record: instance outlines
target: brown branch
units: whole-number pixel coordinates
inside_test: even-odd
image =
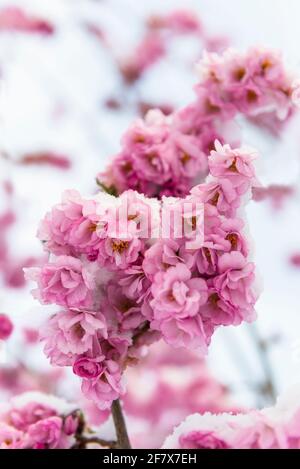
[[[78,425],[77,430],[75,436],[76,443],[70,449],[86,449],[87,444],[97,444],[103,447],[112,449],[116,447],[116,441],[112,441],[103,439],[104,438],[99,438],[96,434],[90,431],[86,424],[84,416],[80,409],[78,409],[69,414],[75,418],[78,417]]]
[[[96,436],[86,437],[82,435],[77,439],[77,440],[76,444],[70,449],[86,449],[87,444],[97,444],[101,446],[102,447],[113,449],[117,447],[117,442],[115,441],[111,441],[100,438]]]
[[[117,439],[117,442],[115,447],[119,449],[131,449],[131,447],[128,435],[125,421],[121,406],[119,399],[118,399],[114,401],[113,401],[111,409],[113,419],[115,427]]]

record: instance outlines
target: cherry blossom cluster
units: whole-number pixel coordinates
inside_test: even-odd
[[[11,399],[8,404],[0,404],[0,449],[70,449],[76,442],[77,433],[81,432],[82,420],[82,416],[77,410],[75,406],[61,399],[48,395],[37,392],[29,392],[17,396]]]
[[[210,176],[205,183],[195,186],[186,198],[165,197],[160,201],[129,190],[117,197],[101,192],[93,197],[83,198],[75,191],[66,191],[60,205],[55,206],[42,222],[38,234],[49,254],[49,262],[39,268],[29,269],[28,276],[38,283],[34,295],[41,303],[58,305],[62,308],[48,320],[43,333],[46,354],[53,365],[73,367],[74,374],[82,378],[82,392],[102,409],[108,408],[124,391],[122,374],[127,365],[135,362],[143,352],[143,347],[161,337],[171,346],[194,348],[205,354],[215,328],[224,325],[237,325],[244,321],[252,321],[255,317],[254,307],[257,297],[255,281],[255,268],[251,258],[249,239],[245,226],[242,209],[256,182],[254,165],[255,151],[245,148],[233,149],[216,141],[216,150],[212,151],[208,161]],[[161,235],[161,220],[166,209],[170,217],[168,237]],[[179,224],[185,229],[178,231]],[[200,243],[199,232],[203,235]]]
[[[120,193],[128,189],[138,190],[148,196],[161,197],[165,195],[181,196],[187,194],[194,185],[204,180],[208,170],[208,155],[214,144],[215,139],[234,145],[240,140],[234,118],[241,114],[259,125],[275,132],[279,130],[292,114],[295,107],[293,97],[295,85],[294,79],[285,69],[280,55],[272,51],[261,49],[252,49],[243,54],[230,50],[221,55],[213,54],[206,54],[198,66],[201,81],[195,86],[196,100],[182,109],[166,116],[159,112],[149,112],[144,120],[140,119],[132,125],[123,137],[121,150],[113,159],[104,173],[98,175],[98,182],[105,185],[112,193]]]
[[[167,54],[168,48],[170,43],[173,38],[179,35],[193,35],[205,49],[212,51],[217,51],[223,48],[228,44],[225,38],[209,36],[202,23],[193,12],[186,10],[175,10],[169,13],[158,15],[153,15],[148,18],[146,26],[146,32],[139,44],[129,56],[120,60],[120,70],[123,77],[127,83],[132,84],[138,79],[152,66]]]
[[[214,415],[207,413],[203,415],[197,414],[191,415],[181,424],[175,429],[173,434],[166,439],[163,448],[182,449],[292,449],[300,449],[300,425],[299,386],[294,386],[292,389],[280,397],[274,407],[261,410],[254,410],[241,414],[226,414]]]
[[[280,52],[259,48],[253,48],[243,54],[230,49],[226,50],[222,56],[215,54],[206,54],[198,66],[198,70],[200,77],[200,82],[196,87],[197,97],[205,111],[205,106],[209,114],[216,114],[223,120],[233,117],[239,112],[249,118],[253,119],[260,125],[264,125],[271,129],[275,130],[290,117],[294,110],[293,94],[298,87],[294,76],[285,69]]]

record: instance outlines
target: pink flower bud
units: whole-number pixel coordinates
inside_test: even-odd
[[[64,430],[65,434],[69,436],[75,434],[77,430],[79,423],[79,419],[78,415],[72,415],[72,414],[67,416],[64,422]]]
[[[81,357],[83,358],[78,358],[75,362],[73,366],[73,373],[83,378],[92,379],[97,377],[102,373],[103,369],[101,363],[97,362],[93,359],[85,358],[87,357]]]

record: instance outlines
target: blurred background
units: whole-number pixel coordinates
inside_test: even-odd
[[[38,340],[38,330],[51,308],[41,306],[30,296],[30,287],[23,279],[22,267],[41,263],[44,253],[35,236],[38,222],[49,208],[59,201],[64,189],[75,188],[84,194],[93,194],[97,189],[95,178],[119,148],[120,137],[132,121],[153,107],[159,107],[166,113],[193,100],[193,85],[197,82],[194,66],[205,50],[220,52],[229,46],[243,50],[256,44],[281,50],[287,67],[300,75],[299,30],[300,6],[298,0],[245,0],[241,3],[234,0],[145,0],[141,2],[134,0],[0,0],[0,311],[12,318],[15,328],[9,341],[0,345],[0,400],[23,390],[40,389],[77,399],[80,395],[78,384],[65,371],[53,369],[47,363]],[[257,148],[260,154],[258,177],[264,185],[284,184],[288,189],[263,202],[252,202],[248,209],[249,224],[255,247],[255,258],[264,288],[257,306],[258,320],[254,326],[220,329],[214,337],[205,363],[193,354],[175,356],[165,347],[158,345],[139,368],[128,372],[128,395],[125,403],[136,445],[158,445],[171,426],[189,413],[197,411],[239,409],[272,403],[276,394],[299,379],[300,373],[300,152],[299,119],[297,115],[280,136],[268,134],[250,126],[242,127],[243,142]],[[194,21],[195,29],[187,31],[170,30],[153,39],[152,26],[157,20],[183,8]],[[153,55],[152,63],[142,68],[142,51],[147,46]],[[148,429],[155,422],[157,430],[156,440],[150,440]],[[97,424],[106,421],[107,415],[91,412]],[[153,402],[162,401],[157,414],[153,416]],[[104,426],[109,432],[109,421]]]

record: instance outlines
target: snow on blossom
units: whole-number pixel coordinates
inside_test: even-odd
[[[0,406],[0,449],[66,449],[72,447],[76,440],[75,436],[79,425],[79,421],[76,415],[77,410],[76,406],[56,397],[36,392],[29,392],[11,398],[9,402]]]
[[[235,449],[299,449],[299,437],[300,433],[299,418],[300,407],[299,402],[299,385],[295,385],[279,397],[274,407],[267,408],[260,410],[251,410],[245,413],[235,414],[226,413],[215,415],[208,413],[191,415],[174,430],[173,434],[168,437],[163,446],[164,449],[226,449],[230,448]]]
[[[37,282],[37,288],[32,293],[43,304],[52,304],[64,307],[48,319],[43,330],[42,337],[45,343],[45,352],[52,364],[72,367],[73,373],[82,379],[82,392],[102,410],[109,408],[112,402],[124,393],[123,374],[128,365],[136,363],[144,354],[144,348],[160,338],[174,347],[195,348],[201,356],[206,353],[214,332],[218,326],[236,325],[255,318],[254,307],[257,299],[255,267],[252,262],[243,210],[244,205],[250,197],[252,187],[257,183],[253,161],[257,155],[251,150],[243,148],[237,149],[217,142],[207,161],[210,173],[207,181],[193,188],[190,194],[183,198],[165,196],[160,200],[129,190],[117,197],[101,192],[92,197],[85,198],[75,191],[66,191],[61,204],[52,209],[41,223],[38,234],[49,256],[49,261],[41,267],[27,270],[27,277]],[[211,183],[219,188],[220,180],[238,194],[236,204],[229,211],[217,204],[218,192],[211,196]],[[135,133],[127,135],[130,145],[156,145],[164,139],[164,129],[158,140],[148,128],[143,135]],[[198,234],[199,224],[203,237],[199,243]],[[156,126],[159,116],[152,115]]]

